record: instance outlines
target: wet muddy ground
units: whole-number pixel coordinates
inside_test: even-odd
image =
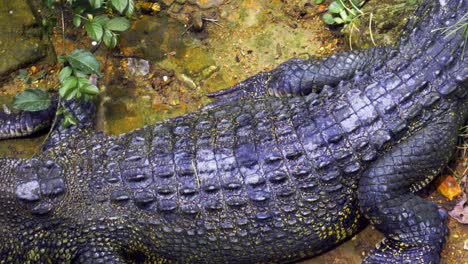
[[[280,63],[294,57],[306,58],[310,56],[321,57],[347,49],[348,38],[337,35],[324,26],[320,16],[327,6],[314,5],[313,1],[260,1],[250,0],[228,1],[175,1],[165,0],[158,3],[138,1],[138,11],[131,30],[123,34],[118,49],[110,51],[100,46],[96,53],[102,64],[103,78],[99,83],[102,92],[98,117],[98,128],[112,134],[123,133],[156,121],[194,111],[209,102],[206,93],[230,86],[258,72],[272,69]],[[383,236],[370,226],[359,234],[334,250],[315,258],[300,263],[360,263],[363,257]],[[442,263],[468,263],[468,227],[450,219],[449,224],[451,233],[444,251]],[[78,48],[92,49],[91,40],[87,39],[84,32],[73,28],[71,24],[66,26],[64,39],[61,27],[55,27],[52,39],[57,55]],[[22,139],[0,141],[0,153],[4,155],[28,157],[38,149],[46,134]],[[32,82],[32,86],[51,88],[57,87],[56,76],[59,70],[58,65],[35,65],[26,69],[31,78],[45,71],[49,72],[42,79]],[[0,103],[11,101],[11,94],[30,86],[17,78],[13,78],[0,89],[5,96],[0,99]],[[432,185],[425,190],[423,195],[450,210],[456,201],[450,201],[436,191]],[[464,173],[467,166],[460,161],[452,166],[460,176]],[[392,37],[382,36],[382,41]]]

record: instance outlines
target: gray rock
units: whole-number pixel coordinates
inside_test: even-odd
[[[26,0],[11,1],[5,0],[0,0],[0,32],[0,75],[6,74],[18,68],[36,61],[46,56],[47,52],[48,44],[39,25],[37,20],[33,14],[31,8]]]

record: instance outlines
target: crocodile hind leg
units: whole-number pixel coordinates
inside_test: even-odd
[[[438,209],[436,205],[413,194],[430,181],[447,163],[456,145],[457,131],[461,124],[460,118],[454,112],[449,115],[425,127],[397,145],[373,164],[363,173],[359,185],[359,200],[362,212],[376,228],[385,234],[385,238],[362,263],[439,263],[440,252],[445,243],[445,236],[449,233],[445,223],[446,214]]]
[[[229,88],[207,94],[208,97],[212,97],[215,101],[206,107],[209,108],[242,98],[249,97],[259,97],[268,94],[272,94],[277,96],[288,95],[306,95],[318,91],[325,85],[334,86],[342,80],[350,79],[357,72],[369,70],[371,66],[378,67],[391,53],[391,47],[386,47],[382,48],[375,48],[343,52],[321,60],[309,59],[311,60],[292,59],[281,64],[276,68],[269,72],[260,73],[237,84]]]

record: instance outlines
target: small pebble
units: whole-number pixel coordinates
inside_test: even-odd
[[[192,89],[196,89],[197,88],[197,84],[189,77],[184,74],[181,74],[180,76],[180,80],[186,84],[186,85]]]

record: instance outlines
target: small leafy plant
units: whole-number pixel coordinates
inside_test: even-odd
[[[374,45],[377,45],[374,39],[372,27],[373,23],[373,14],[372,12],[365,14],[361,9],[368,0],[333,0],[330,4],[326,13],[322,17],[323,21],[328,25],[333,25],[342,26],[341,32],[348,35],[349,46],[352,50],[352,36],[356,34],[363,35],[359,28],[360,18],[364,16],[369,16],[368,25],[368,30],[370,39]],[[406,0],[401,3],[389,7],[392,11],[402,10],[415,5],[419,0]],[[316,0],[316,3],[322,3],[324,0]]]
[[[79,99],[90,100],[99,93],[99,89],[90,81],[90,77],[93,73],[101,78],[100,68],[100,64],[92,53],[86,50],[76,49],[68,55],[63,55],[59,57],[59,61],[64,65],[58,76],[60,82],[59,91],[60,97],[66,100]],[[15,109],[26,111],[39,111],[49,108],[53,101],[49,93],[40,88],[30,88],[15,96],[13,103]],[[65,126],[76,124],[77,120],[62,105],[58,110],[57,115],[63,115],[64,119],[62,124]]]
[[[364,14],[360,9],[366,1],[364,0],[335,0],[329,5],[328,10],[322,17],[324,22],[329,25],[341,24],[345,24],[351,22],[356,16]],[[322,3],[324,0],[319,0],[315,2]],[[347,6],[349,3],[349,7]]]
[[[61,84],[59,90],[60,96],[66,100],[70,100],[74,98],[80,99],[83,97],[87,100],[100,93],[99,90],[89,79],[91,74],[96,74],[97,76],[102,77],[100,73],[100,65],[94,55],[88,51],[79,49],[76,49],[68,55],[59,56],[59,61],[63,63],[65,67],[60,72],[58,77]]]
[[[127,17],[131,17],[134,11],[134,4],[132,0],[112,0],[108,1],[98,0],[89,0],[89,6],[76,4],[73,8],[74,15],[73,22],[74,26],[79,27],[83,25],[87,33],[91,38],[99,43],[103,41],[106,46],[113,49],[116,45],[119,32],[126,31],[130,26],[130,22]],[[118,17],[110,18],[106,15],[99,14],[102,10],[117,11],[122,15],[125,15],[126,17],[119,16]],[[78,1],[69,1],[73,3],[78,3]]]
[[[53,0],[44,0],[44,5],[51,8],[55,2],[60,2],[63,8],[73,13],[73,25],[76,27],[84,26],[85,30],[92,39],[99,42],[103,40],[107,47],[114,48],[117,42],[118,33],[126,30],[131,26],[128,18],[132,18],[135,8],[134,0],[63,0],[59,1]],[[43,25],[49,29],[52,26],[49,24],[56,22],[56,19],[51,19],[51,21],[43,21]],[[113,18],[109,18],[108,13],[114,16],[115,10],[121,15]]]
[[[130,27],[130,22],[128,18],[132,16],[134,12],[134,4],[133,0],[64,0],[60,1],[52,0],[44,0],[44,4],[50,8],[54,3],[59,2],[62,4],[62,8],[70,10],[73,14],[73,25],[77,27],[83,26],[89,37],[99,43],[104,43],[107,47],[112,48],[116,47],[119,33],[126,30]],[[71,54],[59,56],[59,61],[64,65],[58,76],[60,84],[58,90],[60,98],[64,100],[80,99],[89,100],[99,94],[99,90],[94,83],[90,81],[92,74],[102,78],[100,71],[100,65],[96,57],[89,51],[80,49],[76,49],[70,53]],[[25,111],[38,111],[47,109],[52,103],[53,100],[49,93],[40,88],[32,88],[26,90],[15,97],[13,103],[14,108]],[[78,123],[77,119],[64,108],[62,104],[58,106],[57,115],[63,115],[63,120],[62,125],[67,126]],[[119,16],[114,16],[114,11],[127,17]]]

